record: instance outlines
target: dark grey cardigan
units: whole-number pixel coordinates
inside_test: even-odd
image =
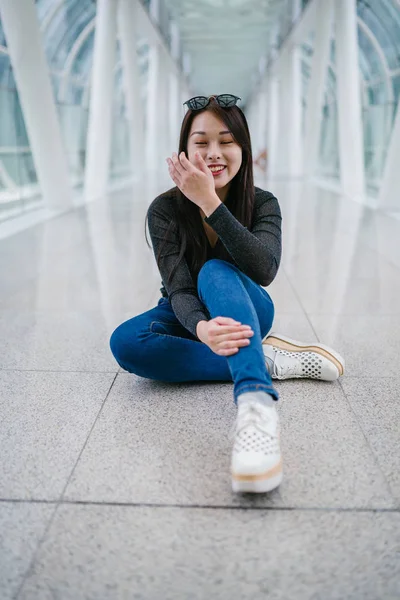
[[[224,254],[224,260],[232,263],[255,282],[262,286],[268,286],[276,276],[281,258],[281,212],[277,199],[269,192],[255,186],[254,222],[251,232],[236,219],[223,202],[209,217],[203,219],[217,234],[219,238],[214,249],[209,243],[208,258],[221,258],[221,243],[229,253],[228,259]],[[179,256],[179,240],[176,229],[169,234],[168,241],[163,247],[159,268],[162,279],[162,286],[160,290],[163,296],[168,298],[179,322],[196,337],[196,327],[199,321],[211,319],[208,312],[198,296],[194,279],[184,255],[169,285],[163,283],[168,281],[169,275]],[[169,223],[174,220],[177,200],[173,189],[153,199],[148,211],[149,231],[155,256],[167,230]]]

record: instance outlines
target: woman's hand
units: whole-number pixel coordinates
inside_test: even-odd
[[[216,194],[214,178],[211,171],[207,166],[199,152],[195,152],[195,164],[192,164],[186,157],[183,151],[179,156],[174,152],[171,158],[166,158],[169,168],[169,172],[173,181],[186,197],[201,208]]]
[[[218,355],[223,356],[229,356],[238,352],[240,347],[246,346],[250,344],[249,338],[255,335],[250,326],[243,325],[231,318],[223,317],[217,317],[207,321],[201,321],[197,324],[196,333],[200,340],[207,345]]]

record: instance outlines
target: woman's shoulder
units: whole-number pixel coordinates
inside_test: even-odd
[[[149,206],[148,212],[158,211],[168,216],[172,216],[175,212],[176,205],[177,193],[178,188],[174,187],[160,194],[153,200]]]
[[[275,195],[271,192],[255,186],[255,208],[265,210],[269,213],[275,213],[279,215],[281,214],[279,203]]]
[[[276,199],[275,195],[272,192],[268,191],[256,186],[254,186],[255,192],[255,199],[259,201],[260,201],[268,199]]]

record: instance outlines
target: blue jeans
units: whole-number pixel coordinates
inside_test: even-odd
[[[234,381],[234,396],[235,404],[239,394],[250,391],[265,391],[277,400],[279,395],[274,388],[267,368],[262,348],[262,340],[271,329],[274,316],[274,305],[268,293],[231,263],[218,259],[211,259],[204,264],[200,271],[197,284],[199,296],[212,318],[219,316],[229,317],[250,326],[254,332],[249,345],[240,348],[236,354],[229,356],[219,356],[189,332],[177,319],[167,298],[160,298],[156,307],[124,322],[115,329],[110,340],[111,351],[119,365],[127,371],[146,378],[168,382],[202,381]]]

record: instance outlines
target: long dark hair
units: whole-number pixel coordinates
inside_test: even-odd
[[[189,108],[182,122],[179,145],[179,153],[184,152],[188,157],[187,148],[189,134],[194,117],[201,112],[210,111],[227,126],[236,142],[242,149],[242,162],[239,171],[231,181],[229,191],[224,203],[241,224],[251,230],[252,226],[255,192],[253,174],[253,164],[250,133],[245,115],[238,106],[223,108],[213,98],[206,108],[194,111]],[[172,226],[176,225],[181,245],[180,253],[172,271],[168,282],[163,282],[167,285],[172,278],[181,260],[185,256],[188,262],[189,267],[196,281],[199,271],[207,259],[207,247],[208,241],[198,206],[187,198],[176,186],[167,192],[176,195],[176,221],[169,224],[164,240],[167,240]],[[156,259],[158,265],[164,243],[161,243]],[[145,222],[145,236],[147,244],[150,248],[146,233],[146,225],[148,218],[147,211]],[[223,246],[223,254],[228,254]]]

